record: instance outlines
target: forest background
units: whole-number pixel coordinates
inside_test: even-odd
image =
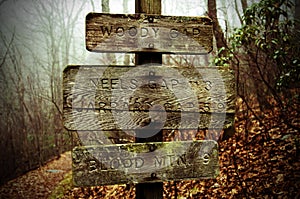
[[[221,65],[229,67],[235,70],[237,90],[237,111],[234,136],[229,132],[225,132],[220,142],[221,151],[229,150],[224,164],[232,165],[235,174],[233,178],[238,182],[243,193],[251,192],[256,182],[252,181],[249,186],[239,171],[253,167],[262,169],[273,163],[277,164],[276,169],[284,169],[284,179],[294,180],[299,187],[299,134],[300,125],[299,108],[300,52],[299,35],[300,4],[299,0],[234,0],[230,1],[216,0],[163,0],[162,5],[162,15],[194,16],[208,15],[214,22],[214,50],[209,56],[191,55],[164,56],[164,61],[178,64]],[[71,139],[69,134],[64,128],[62,122],[62,71],[69,64],[109,64],[113,63],[128,64],[133,62],[133,55],[118,54],[92,53],[85,50],[85,15],[90,12],[134,13],[134,0],[112,0],[94,1],[68,0],[64,1],[56,0],[48,1],[44,0],[0,0],[0,7],[0,110],[0,184],[42,165],[50,159],[59,156],[63,152],[71,149]],[[268,162],[252,163],[252,156],[266,158]],[[248,153],[236,156],[238,146]],[[279,155],[271,147],[284,147]],[[228,150],[228,140],[237,146]],[[240,160],[246,157],[246,167]],[[260,148],[271,145],[270,149]],[[253,151],[256,146],[261,151]],[[296,186],[292,193],[297,194]]]

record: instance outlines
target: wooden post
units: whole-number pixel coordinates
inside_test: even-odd
[[[163,182],[204,178],[215,178],[219,173],[217,141],[205,140],[174,142],[163,142],[163,135],[158,114],[162,110],[156,109],[150,114],[150,105],[163,105],[167,114],[163,129],[207,129],[211,128],[220,129],[232,123],[234,116],[235,99],[234,74],[225,67],[190,67],[171,65],[167,67],[162,67],[162,53],[197,54],[208,54],[212,49],[212,21],[207,17],[161,16],[161,0],[136,0],[136,14],[123,14],[89,13],[86,17],[86,49],[95,52],[136,52],[136,63],[139,67],[111,65],[98,65],[68,66],[64,71],[64,124],[67,129],[74,132],[74,139],[77,145],[72,152],[73,181],[75,186],[89,186],[140,183],[136,187],[136,199],[163,199]],[[155,136],[147,137],[148,129],[136,128],[136,124],[144,127],[153,117],[153,130],[161,130]],[[165,85],[156,84],[160,81],[164,81],[169,78],[174,78],[168,84],[172,86],[173,92]],[[128,102],[124,94],[136,90]],[[124,114],[119,118],[115,118],[114,110]],[[136,138],[135,143],[131,143],[134,129]],[[130,74],[129,84],[123,78]],[[131,70],[139,70],[142,66],[144,70],[131,73]],[[113,144],[112,139],[122,143]],[[178,81],[185,78],[189,83],[185,81]],[[129,143],[123,143],[127,138]],[[131,119],[124,121],[123,118]]]
[[[157,183],[141,183],[136,185],[136,199],[162,199],[163,197],[163,185],[162,181]],[[135,13],[157,14],[161,14],[161,0],[135,0]],[[162,53],[150,53],[144,52],[142,53],[136,53],[135,56],[135,64],[138,65],[153,63],[162,64]],[[136,142],[160,141],[162,141],[162,132],[159,132],[158,134],[153,137],[148,138],[144,139],[138,138],[137,137]]]

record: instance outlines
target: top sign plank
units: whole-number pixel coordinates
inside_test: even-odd
[[[95,52],[160,52],[167,53],[190,54],[204,54],[208,53],[212,50],[213,42],[213,32],[211,19],[207,17],[191,17],[169,16],[138,14],[113,14],[89,13],[86,18],[86,46],[87,50]]]

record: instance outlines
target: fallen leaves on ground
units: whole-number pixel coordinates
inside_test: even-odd
[[[0,187],[0,198],[19,199],[30,199],[47,198],[55,188],[60,181],[64,179],[65,174],[71,171],[71,152],[67,152],[63,154],[62,153],[59,159],[53,160],[47,164],[35,170],[31,171],[20,177],[12,180],[8,182]]]
[[[285,124],[275,111],[266,112],[264,115],[250,111],[243,107],[237,114],[236,123],[236,132],[234,136],[226,140],[219,141],[219,152],[220,174],[216,179],[201,179],[192,181],[164,182],[164,198],[179,199],[206,198],[262,198],[266,199],[277,198],[287,199],[294,198],[300,198],[300,136],[299,132]],[[57,168],[51,168],[52,169],[64,170],[64,172],[55,174],[47,172],[50,168],[45,168],[41,168],[31,174],[22,177],[10,182],[3,187],[5,191],[1,191],[0,196],[16,196],[4,198],[47,198],[54,187],[62,178],[65,173],[70,170],[70,157],[59,160],[61,165]],[[60,198],[109,198],[114,199],[135,197],[135,189],[133,185],[114,185],[110,186],[80,187],[74,187],[66,191]],[[299,113],[289,113],[294,115],[295,120],[293,125],[300,126]],[[71,177],[68,182],[71,183]]]

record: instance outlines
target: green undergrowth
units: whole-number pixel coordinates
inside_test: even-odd
[[[54,190],[53,190],[51,194],[48,198],[49,199],[59,199],[64,198],[64,196],[67,191],[72,189],[72,171],[71,171],[67,173],[66,173],[63,180],[59,183],[58,184]]]

